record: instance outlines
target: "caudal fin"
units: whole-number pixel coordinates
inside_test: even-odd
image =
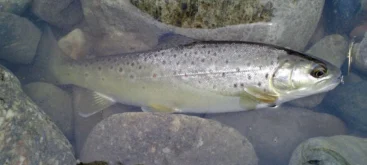
[[[58,45],[58,43],[51,30],[48,26],[43,33],[40,41],[35,58],[32,64],[20,68],[16,73],[19,78],[25,83],[36,81],[43,81],[55,84],[59,84],[59,77],[58,73],[63,70],[64,65],[63,64],[67,61],[72,59],[62,52]]]

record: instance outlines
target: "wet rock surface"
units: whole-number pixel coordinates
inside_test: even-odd
[[[156,20],[151,16],[143,12],[135,6],[128,0],[115,1],[111,0],[81,0],[84,14],[92,32],[97,35],[103,35],[107,34],[112,35],[115,33],[136,33],[141,34],[135,39],[142,41],[148,45],[154,46],[157,42],[158,38],[165,33],[172,32],[199,40],[239,40],[265,42],[288,47],[298,50],[302,50],[305,47],[316,27],[321,14],[324,2],[323,0],[303,0],[297,1],[287,0],[265,1],[245,1],[249,4],[253,3],[255,4],[250,11],[256,11],[256,6],[271,6],[272,12],[270,21],[258,21],[252,20],[249,12],[246,18],[256,23],[243,24],[243,22],[235,22],[230,25],[213,29],[193,28],[185,28],[169,25]],[[199,10],[205,12],[223,12],[218,10],[202,8],[198,9],[198,14]],[[152,8],[146,7],[146,11],[153,10],[157,7],[153,5]],[[215,22],[220,20],[214,20],[215,24],[223,24],[223,22]],[[212,21],[204,21],[200,24],[206,24]],[[234,3],[242,3],[242,1],[230,1]],[[195,20],[195,15],[189,20]],[[175,23],[170,17],[170,21]]]
[[[42,108],[42,109],[52,120],[64,134],[68,139],[73,139],[73,112],[71,96],[66,92],[54,85],[46,83],[40,82],[35,82],[25,85],[23,88],[24,92],[39,106]]]
[[[355,45],[353,48],[353,64],[352,66],[361,73],[366,75],[367,71],[367,37],[367,33],[365,33],[363,38],[361,42],[356,44]]]
[[[19,15],[23,13],[30,4],[32,0],[0,0],[0,12],[6,12],[15,14]]]
[[[60,130],[57,127],[41,109],[26,95],[22,91],[19,80],[10,72],[0,65],[0,154],[0,164],[23,164],[27,165],[40,164],[50,164],[71,165],[76,163],[72,147]]]
[[[28,20],[19,16],[13,14],[0,12],[0,58],[14,63],[26,64],[30,63],[33,59],[35,55],[37,48],[41,35],[40,30]]]
[[[37,15],[38,17],[55,26],[68,30],[78,23],[83,19],[83,14],[80,2],[79,0],[61,0],[63,1],[55,0],[33,0],[32,5],[32,9],[33,13]]]
[[[359,82],[346,84],[339,86],[335,89],[329,93],[327,98],[323,104],[324,110],[322,110],[326,112],[335,115],[345,121],[348,126],[352,129],[359,130],[357,131],[367,132],[367,110],[366,112],[367,102],[366,104],[367,96],[366,94],[367,90],[367,81],[361,81]]]
[[[305,163],[308,165],[316,164],[339,165],[364,165],[367,161],[367,139],[343,135],[338,136],[326,137],[318,137],[309,139],[299,145],[293,153],[289,163],[289,165],[305,165]]]
[[[83,162],[90,162],[96,160],[104,160],[112,164],[167,164],[174,165],[209,164],[213,165],[220,164],[229,164],[256,165],[258,160],[251,144],[242,135],[232,128],[226,127],[215,121],[181,115],[136,112],[134,113],[126,113],[113,115],[99,123],[91,132],[84,146],[80,160]]]
[[[331,115],[313,112],[307,109],[288,107],[280,107],[276,109],[260,109],[255,111],[232,113],[207,115],[206,118],[213,119],[236,129],[244,135],[251,143],[253,145],[258,156],[260,165],[282,165],[287,164],[291,155],[293,150],[297,147],[298,144],[307,139],[312,137],[337,135],[346,133],[346,129],[343,122],[337,118]]]

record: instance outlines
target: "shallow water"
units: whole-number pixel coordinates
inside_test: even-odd
[[[45,113],[57,127],[53,130],[61,131],[60,138],[68,141],[72,146],[73,158],[83,162],[104,161],[113,164],[226,164],[266,165],[331,164],[346,164],[361,165],[367,155],[367,106],[366,102],[367,96],[367,63],[366,56],[367,38],[364,34],[367,30],[367,3],[363,0],[316,0],[276,0],[266,3],[250,0],[246,3],[233,0],[227,2],[217,1],[216,8],[208,8],[213,6],[213,2],[204,0],[186,1],[140,1],[141,10],[135,7],[127,0],[68,0],[64,2],[40,0],[29,1],[25,0],[10,2],[0,0],[0,64],[11,71],[20,80],[22,90],[40,109],[34,113]],[[104,110],[87,117],[79,115],[80,108],[94,108],[99,105],[83,100],[88,96],[80,94],[80,89],[74,84],[59,84],[60,80],[50,74],[50,65],[56,65],[53,60],[39,60],[47,56],[51,59],[55,54],[69,56],[80,64],[84,61],[111,55],[123,56],[129,53],[149,51],[159,48],[170,48],[193,42],[195,40],[222,40],[251,41],[272,44],[315,56],[331,63],[340,69],[344,76],[344,82],[331,91],[290,101],[278,106],[250,111],[221,113],[186,113],[179,115],[141,113],[140,107],[118,103],[104,108]],[[41,150],[31,145],[19,145],[20,149],[13,153],[13,148],[3,140],[0,144],[0,150],[5,156],[0,156],[0,164],[20,164],[18,155],[22,155],[23,164],[34,164],[45,159],[58,159],[51,154],[49,158],[31,157],[29,153]],[[0,139],[14,139],[8,129],[9,124],[22,127],[24,115],[13,120],[7,119],[5,114],[0,113],[0,131],[5,137],[0,136]],[[352,63],[348,66],[348,53],[353,37],[355,42],[351,49]],[[97,71],[109,66],[99,66],[94,73],[88,75],[106,76]],[[32,137],[25,137],[16,142],[29,140],[33,141]],[[64,75],[68,68],[56,72]],[[234,12],[239,7],[244,14]],[[112,88],[113,82],[103,82]],[[126,96],[136,97],[134,93],[130,93]],[[317,151],[311,153],[313,146]],[[318,141],[317,137],[325,137]],[[25,100],[19,100],[19,105]],[[80,78],[76,76],[72,80]]]

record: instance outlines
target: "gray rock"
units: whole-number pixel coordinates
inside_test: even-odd
[[[32,6],[32,10],[34,14],[35,14],[40,18],[49,23],[60,28],[63,28],[69,30],[83,19],[83,14],[80,2],[79,0],[61,0],[63,1],[57,0],[33,0]]]
[[[43,109],[46,114],[50,117],[61,130],[68,139],[73,139],[73,112],[71,96],[66,92],[54,85],[46,83],[40,82],[34,82],[36,83],[31,83],[24,86],[23,89],[26,94],[39,106]]]
[[[10,62],[25,64],[32,62],[36,52],[37,48],[41,35],[41,33],[39,29],[29,21],[26,19],[13,14],[7,13],[0,13],[0,59],[6,60]]]
[[[346,130],[343,122],[337,118],[327,114],[316,113],[306,109],[287,107],[280,107],[275,109],[271,108],[245,112],[241,112],[222,114],[216,114],[208,115],[207,118],[216,120],[220,122],[236,129],[249,139],[249,140],[253,145],[258,156],[260,165],[283,165],[287,163],[293,151],[297,146],[298,144],[307,139],[312,137],[344,134]]]
[[[60,130],[57,127],[39,107],[26,95],[22,91],[19,80],[9,71],[0,65],[0,154],[0,164],[22,164],[26,165],[43,164],[50,164],[71,165],[76,163],[72,147]]]
[[[209,165],[235,164],[246,165],[256,165],[258,160],[251,143],[233,128],[226,127],[215,121],[182,115],[156,113],[135,112],[114,115],[104,120],[97,125],[90,134],[84,146],[80,160],[83,162],[91,162],[95,160],[103,160],[108,161],[111,165],[120,163],[130,165],[139,164],[194,165],[192,164]]]
[[[330,35],[325,37],[310,48],[307,52],[308,53],[325,60],[331,63],[340,68],[344,62],[347,58],[348,46],[348,42],[343,36],[336,34],[332,35]]]
[[[364,74],[366,74],[367,72],[367,33],[365,33],[364,37],[360,43],[356,43],[354,47],[353,48],[353,57],[352,55],[353,63],[352,67]]]
[[[289,165],[310,165],[314,164],[331,165],[362,165],[366,164],[367,160],[367,139],[360,138],[351,136],[342,135],[340,136],[324,137],[320,137],[312,138],[300,144],[293,153],[289,163]]]
[[[337,116],[346,122],[350,129],[356,130],[364,132],[367,132],[367,113],[366,109],[367,105],[367,94],[366,96],[367,88],[367,81],[360,81],[360,82],[341,85],[332,91],[328,93],[328,97],[324,100],[323,106],[324,104],[324,111],[328,113],[333,114]]]
[[[6,12],[15,14],[19,15],[23,13],[30,4],[32,0],[0,0],[0,12]]]
[[[169,25],[158,21],[149,15],[143,12],[131,4],[130,0],[81,0],[85,17],[93,33],[98,35],[130,32],[131,33],[141,34],[135,39],[142,40],[148,45],[155,45],[160,35],[170,32],[173,32],[188,37],[201,40],[239,40],[265,42],[287,47],[297,50],[303,50],[308,42],[317,26],[324,4],[324,0],[297,0],[299,1],[290,0],[256,1],[258,4],[272,8],[272,16],[269,22],[265,22],[261,21],[247,24],[240,23],[216,28],[207,29],[189,28],[185,28]],[[123,42],[121,39],[120,43],[128,43],[128,41]]]
[[[345,60],[347,56],[348,43],[344,37],[336,34],[334,35],[330,35],[325,37],[310,48],[306,53],[310,54],[325,60],[339,67],[340,68]],[[322,94],[318,94],[290,101],[288,104],[299,107],[309,108],[313,108],[320,104],[324,98],[326,94],[327,93],[320,93]]]

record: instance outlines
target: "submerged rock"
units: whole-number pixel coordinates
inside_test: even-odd
[[[26,95],[22,91],[19,80],[10,72],[0,65],[0,154],[0,164],[22,164],[26,165],[43,164],[50,164],[71,165],[76,163],[72,147],[65,137],[55,124],[51,122],[47,115]]]
[[[361,42],[356,44],[355,45],[353,48],[353,54],[352,59],[353,65],[351,66],[357,70],[366,75],[367,73],[367,33],[364,33],[364,36]]]
[[[61,0],[63,1],[57,0],[33,0],[32,6],[32,10],[34,14],[35,14],[40,18],[49,23],[60,28],[64,29],[69,30],[83,19],[83,14],[80,2],[79,0]]]
[[[54,85],[46,83],[40,82],[34,82],[36,83],[31,83],[24,86],[23,89],[26,94],[39,106],[43,109],[46,114],[50,117],[61,130],[68,139],[73,139],[73,112],[71,96],[66,92]]]
[[[297,147],[298,144],[307,139],[312,137],[337,135],[346,133],[346,129],[343,122],[337,118],[331,115],[313,112],[306,109],[287,107],[280,107],[275,109],[271,108],[245,112],[241,112],[222,114],[217,114],[207,115],[207,118],[216,120],[220,122],[236,129],[249,139],[249,140],[254,147],[259,159],[259,165],[284,165],[288,162],[293,150]]]
[[[346,59],[347,58],[348,44],[347,40],[342,36],[340,35],[334,34],[336,35],[330,35],[325,37],[310,48],[310,49],[305,53],[310,54],[325,60],[331,63],[340,68]],[[290,101],[288,104],[300,107],[309,108],[313,108],[320,104],[324,98],[326,94],[327,93],[320,93],[322,94],[318,94]]]
[[[32,0],[0,0],[0,12],[6,12],[15,14],[19,15],[23,13],[30,4]]]
[[[26,19],[13,14],[7,13],[0,13],[0,58],[14,63],[28,64],[28,63],[32,62],[37,50],[37,47],[41,37],[41,33],[39,29],[29,21]]]
[[[362,165],[366,164],[367,160],[367,139],[360,138],[351,136],[341,135],[340,136],[324,137],[320,137],[312,138],[300,144],[293,153],[289,163],[289,165],[337,165]]]
[[[214,2],[205,0],[190,1],[153,1],[145,1],[123,0],[118,1],[112,0],[81,0],[86,21],[87,21],[92,32],[96,35],[100,35],[129,32],[139,34],[137,40],[143,40],[148,45],[156,45],[158,39],[161,35],[172,32],[188,37],[201,40],[235,40],[254,41],[270,43],[291,48],[297,50],[303,50],[315,30],[323,8],[324,0],[301,0],[297,1],[289,0],[278,0],[270,1],[250,0],[242,1],[236,0],[226,1],[216,0],[215,2],[222,2],[213,6]],[[120,39],[118,43],[125,44],[129,41]],[[153,16],[146,14],[150,12]]]
[[[350,129],[356,130],[364,132],[367,132],[367,113],[366,109],[367,105],[366,99],[367,100],[367,81],[359,81],[361,82],[345,84],[337,87],[332,91],[327,94],[328,96],[323,103],[324,107],[323,111],[337,116],[346,122]]]
[[[112,165],[115,164],[155,164],[186,165],[201,164],[220,165],[224,164],[257,165],[258,160],[251,143],[233,128],[226,127],[215,121],[182,115],[155,113],[136,112],[134,113],[126,113],[113,115],[99,123],[91,132],[84,146],[80,160],[83,162],[90,162],[96,160],[103,160],[108,162]]]

